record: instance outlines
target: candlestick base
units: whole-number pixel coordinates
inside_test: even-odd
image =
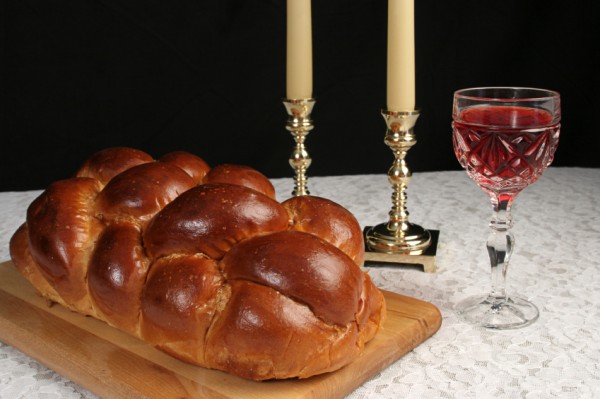
[[[431,239],[431,235],[429,231],[418,225],[410,223],[405,223],[398,229],[386,223],[383,223],[370,228],[365,235],[365,243],[373,250],[386,253],[398,253],[419,255],[430,245]]]
[[[436,265],[435,261],[439,236],[439,230],[427,230],[419,228],[428,233],[429,239],[428,244],[423,248],[406,252],[399,251],[397,246],[398,240],[394,237],[391,241],[389,237],[385,238],[375,233],[379,230],[375,227],[367,226],[363,232],[365,239],[365,266],[414,266],[418,265],[422,267],[424,272],[431,273],[436,272]],[[373,250],[371,240],[375,239],[379,242],[381,250]],[[428,234],[416,234],[417,241],[421,240]],[[383,248],[390,248],[395,248],[388,252]]]

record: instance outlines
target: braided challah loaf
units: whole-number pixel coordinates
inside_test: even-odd
[[[311,196],[295,197],[281,203],[276,201],[273,186],[265,176],[248,167],[224,165],[211,168],[201,159],[186,152],[173,152],[156,161],[142,151],[126,148],[112,148],[100,152],[88,159],[73,178],[54,183],[28,207],[27,219],[11,239],[11,256],[17,268],[45,298],[78,312],[95,317],[131,334],[184,361],[257,380],[297,377],[303,378],[341,368],[359,355],[365,343],[375,336],[385,316],[385,303],[382,295],[359,266],[365,257],[361,230],[356,220],[346,209],[326,199]]]

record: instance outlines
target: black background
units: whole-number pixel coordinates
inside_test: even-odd
[[[0,190],[41,189],[54,180],[70,176],[87,156],[107,146],[128,146],[142,149],[156,157],[172,150],[186,150],[202,156],[209,164],[232,163],[251,165],[271,177],[292,176],[288,161],[294,142],[284,127],[287,116],[280,100],[285,96],[285,0],[143,0],[4,0],[2,7],[2,112],[0,172]],[[458,169],[451,145],[450,118],[453,91],[460,88],[485,85],[533,86],[557,90],[562,94],[562,135],[554,166],[600,167],[598,153],[598,92],[600,21],[598,1],[458,0],[415,0],[417,105],[422,111],[416,127],[418,142],[406,158],[413,172]],[[387,0],[313,0],[314,95],[317,101],[313,114],[315,128],[306,141],[313,162],[308,176],[387,172],[393,158],[383,141],[385,125],[379,111],[385,104]]]

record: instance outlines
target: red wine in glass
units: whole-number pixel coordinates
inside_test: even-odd
[[[553,123],[553,115],[546,110],[519,106],[495,106],[485,105],[468,108],[462,111],[458,122],[454,122],[454,148],[456,156],[462,166],[476,183],[489,194],[494,195],[498,192],[515,197],[523,188],[536,181],[551,163],[558,143],[559,133],[559,123]]]
[[[456,157],[469,176],[486,192],[491,199],[493,214],[490,224],[490,234],[486,243],[492,270],[492,289],[488,294],[465,299],[456,306],[457,313],[465,321],[489,328],[502,329],[519,328],[530,324],[538,318],[539,312],[534,304],[517,296],[506,294],[505,283],[509,260],[514,246],[514,237],[510,230],[512,226],[511,207],[515,198],[520,191],[537,180],[552,162],[560,134],[560,96],[557,92],[541,89],[501,87],[486,87],[460,90],[454,93],[453,114],[453,144]]]

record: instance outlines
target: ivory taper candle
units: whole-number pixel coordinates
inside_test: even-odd
[[[388,31],[387,76],[387,110],[392,111],[411,111],[415,109],[415,54],[414,31],[414,0],[388,0]]]
[[[286,74],[286,97],[289,99],[306,99],[312,97],[313,86],[312,53],[311,0],[287,0],[287,7]]]

